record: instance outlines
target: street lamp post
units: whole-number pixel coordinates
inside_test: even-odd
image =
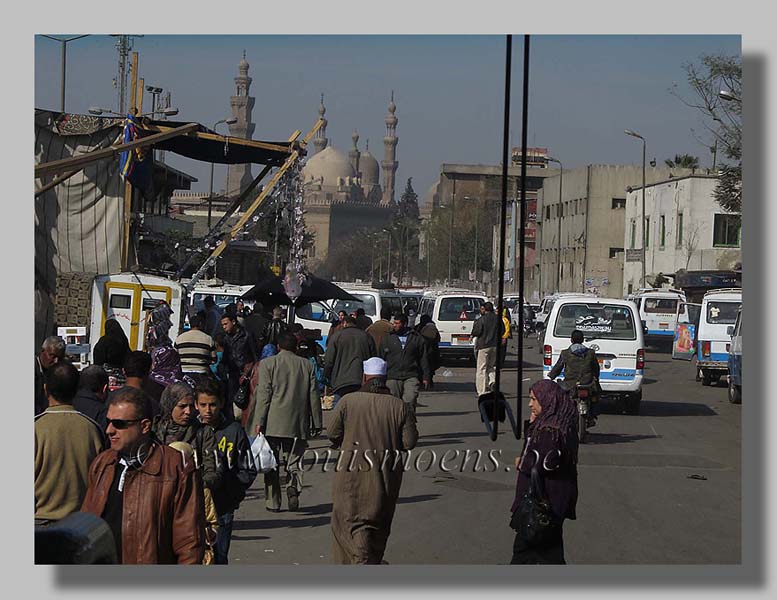
[[[66,47],[68,42],[76,40],[87,36],[90,34],[85,34],[76,36],[68,38],[60,38],[48,35],[43,35],[41,36],[61,43],[61,112],[65,112],[66,63]]]
[[[741,104],[742,101],[741,98],[729,90],[720,90],[718,95],[722,99],[739,103]]]
[[[640,139],[642,142],[642,223],[642,277],[642,288],[646,287],[646,221],[645,190],[646,184],[645,180],[646,166],[646,142],[643,136],[627,128],[624,132],[627,135]]]
[[[474,271],[475,281],[477,284],[478,258],[478,246],[479,212],[479,205],[478,198],[473,198],[466,196],[463,198],[466,200],[475,200],[475,218],[476,216],[475,225],[475,236],[474,259]]]
[[[386,281],[391,282],[391,273],[390,269],[391,261],[391,244],[392,238],[390,229],[384,229],[382,230],[388,234],[388,242],[387,265],[387,274]]]
[[[214,163],[211,161],[210,178],[208,204],[208,212],[207,223],[209,232],[211,228],[212,216],[213,184],[214,170]],[[236,117],[229,117],[231,118],[221,119],[214,124],[213,129],[215,131],[217,126],[222,123],[233,124],[237,122]],[[275,263],[277,265],[277,258]]]
[[[555,158],[548,157],[548,161],[558,163],[560,167],[559,192],[559,201],[557,214],[558,220],[557,247],[556,292],[560,291],[561,256],[561,226],[562,204],[563,169],[563,165],[561,161]]]
[[[453,230],[454,215],[455,197],[455,192],[453,193],[451,203],[450,210],[449,233],[449,247],[448,268],[448,272],[447,283],[449,287],[451,285],[452,267],[452,252]]]

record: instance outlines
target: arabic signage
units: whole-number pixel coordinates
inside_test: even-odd
[[[642,249],[625,249],[625,262],[641,262],[642,258]]]

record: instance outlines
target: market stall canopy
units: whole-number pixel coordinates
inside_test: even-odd
[[[275,142],[251,140],[221,135],[199,124],[199,127],[189,134],[167,139],[154,145],[155,149],[168,151],[200,161],[224,164],[240,164],[249,163],[276,166],[281,166],[297,146],[294,142]],[[184,126],[187,122],[163,120],[148,121],[144,119],[140,130],[142,135],[160,133]]]
[[[330,281],[309,274],[301,287],[301,296],[293,303],[284,291],[282,278],[272,275],[263,278],[250,290],[241,297],[245,299],[257,300],[267,307],[278,305],[292,305],[297,308],[313,302],[327,300],[347,300],[358,301],[358,299]]]

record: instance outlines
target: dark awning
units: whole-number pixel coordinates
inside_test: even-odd
[[[293,143],[287,142],[272,142],[256,140],[249,140],[221,135],[201,125],[198,129],[188,135],[180,136],[165,140],[154,145],[156,149],[169,151],[199,161],[223,164],[242,164],[249,163],[273,166],[281,166],[294,150]],[[149,121],[144,120],[142,132],[151,134],[185,125],[187,123],[167,120]]]

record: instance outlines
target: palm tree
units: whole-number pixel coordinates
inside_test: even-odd
[[[673,168],[680,168],[697,169],[699,166],[699,158],[688,154],[683,154],[681,155],[675,155],[674,159],[666,159],[665,162],[666,166]]]

